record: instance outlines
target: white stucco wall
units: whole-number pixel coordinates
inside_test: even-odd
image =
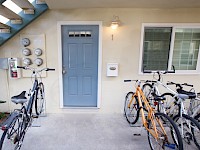
[[[132,84],[127,83],[123,83],[123,79],[151,79],[153,76],[140,76],[138,73],[139,67],[140,45],[142,23],[200,23],[200,16],[199,18],[200,10],[198,9],[121,9],[117,8],[113,9],[82,9],[60,10],[49,10],[3,45],[0,48],[0,57],[21,57],[20,34],[45,34],[46,38],[46,50],[47,66],[51,68],[55,68],[57,71],[47,73],[47,78],[43,79],[45,85],[47,105],[47,112],[51,113],[66,112],[75,112],[79,111],[86,112],[111,113],[122,113],[123,111],[124,96],[131,88]],[[102,89],[101,98],[101,108],[97,110],[64,109],[60,109],[60,94],[59,75],[58,70],[60,66],[58,62],[58,39],[57,22],[59,21],[102,21],[103,26],[102,35],[102,50],[103,54],[102,59],[102,81],[101,85]],[[17,80],[8,80],[7,83],[6,71],[0,69],[0,98],[9,101],[9,97],[18,94],[23,90],[27,90],[31,87],[31,82],[29,78],[25,78]],[[163,81],[173,80],[179,82],[188,82],[195,85],[195,89],[200,89],[199,81],[200,77],[199,75],[166,75]],[[119,77],[106,77],[106,63],[113,62],[119,63]],[[122,23],[120,27],[114,32],[108,27],[113,15],[118,15]],[[9,108],[8,102],[5,104],[0,105],[0,110],[7,111],[14,108],[12,104]],[[114,33],[114,40],[110,37]]]

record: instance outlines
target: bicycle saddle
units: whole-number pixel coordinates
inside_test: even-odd
[[[25,96],[26,91],[24,91],[18,95],[11,97],[11,101],[17,104],[19,103],[22,104],[26,102],[27,102],[27,98]]]
[[[162,101],[167,99],[163,96],[161,96],[154,94],[152,94],[154,98],[155,101]]]
[[[182,89],[177,89],[177,92],[180,94],[184,94],[188,95],[189,99],[191,99],[196,98],[196,94],[193,92],[186,91]]]

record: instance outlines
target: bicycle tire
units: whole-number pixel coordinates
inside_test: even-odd
[[[125,113],[127,108],[126,107],[126,100],[127,102],[129,98],[130,100],[134,94],[134,92],[128,92],[125,97],[124,106],[124,115]]]
[[[198,114],[194,117],[198,122],[199,124],[200,122],[200,113]]]
[[[144,94],[147,99],[151,96],[151,94],[153,86],[151,84],[147,83],[146,83],[142,86],[142,90]]]
[[[25,133],[25,131],[22,115],[19,115],[15,117],[12,121],[11,125],[5,130],[4,131],[1,137],[0,142],[0,150],[20,150],[20,148],[21,148]]]
[[[154,102],[154,98],[152,94],[153,92],[153,86],[151,84],[147,83],[146,83],[142,86],[142,90],[147,100],[152,107],[155,108]],[[146,111],[148,111],[145,106],[143,103],[143,109]]]
[[[164,108],[166,112],[166,114],[172,118],[179,113],[179,106],[175,103],[174,94],[170,93],[164,93],[160,96],[165,97],[164,104]],[[172,107],[172,106],[176,105],[177,105],[177,109],[176,109],[171,113],[169,112]],[[163,110],[161,110],[160,106],[158,110],[159,112],[163,112]]]
[[[180,114],[178,115],[176,115],[173,119],[175,123],[176,123],[180,130],[181,131],[183,131],[182,136],[183,141],[184,149],[196,149],[194,148],[200,149],[200,123],[199,125],[198,121],[191,117],[185,114],[182,114],[182,118],[184,119],[181,119]],[[181,128],[182,124],[181,126],[181,121],[184,123],[182,123],[183,125],[183,129]]]
[[[35,103],[35,111],[36,115],[39,115],[43,112],[44,108],[44,101],[45,97],[44,90],[44,86],[42,82],[40,82],[38,86],[38,87]]]
[[[125,100],[124,108],[124,112],[126,119],[128,122],[128,123],[133,124],[135,124],[137,121],[139,117],[139,105],[138,100],[136,96],[133,97],[134,93],[132,92],[128,92],[130,93],[127,93]],[[129,104],[132,99],[132,102],[130,108],[128,108],[128,104]]]
[[[165,149],[169,148],[174,149],[183,150],[183,145],[180,133],[177,126],[176,125],[170,117],[165,114],[161,113],[157,112],[159,113],[155,113],[154,121],[156,125],[156,129],[158,134],[158,139],[155,139],[149,131],[147,130],[148,141],[151,149],[154,150],[159,149]],[[152,128],[152,123],[150,120],[148,123],[148,129],[152,131],[154,131]],[[164,131],[161,129],[164,128]],[[162,124],[162,126],[159,125]],[[167,135],[164,134],[166,133]]]

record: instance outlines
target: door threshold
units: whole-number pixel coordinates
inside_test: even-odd
[[[63,106],[62,109],[100,109],[97,107],[71,107]]]
[[[99,108],[97,107],[62,107],[61,110],[61,112],[66,113],[98,113],[99,112]]]

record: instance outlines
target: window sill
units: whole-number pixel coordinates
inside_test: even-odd
[[[163,74],[166,75],[188,75],[186,76],[193,75],[200,75],[200,72],[186,72],[188,73],[184,72],[176,72],[174,73]],[[151,76],[155,73],[145,73],[139,72],[139,75],[146,75],[144,76],[148,75],[147,76],[151,75]]]

